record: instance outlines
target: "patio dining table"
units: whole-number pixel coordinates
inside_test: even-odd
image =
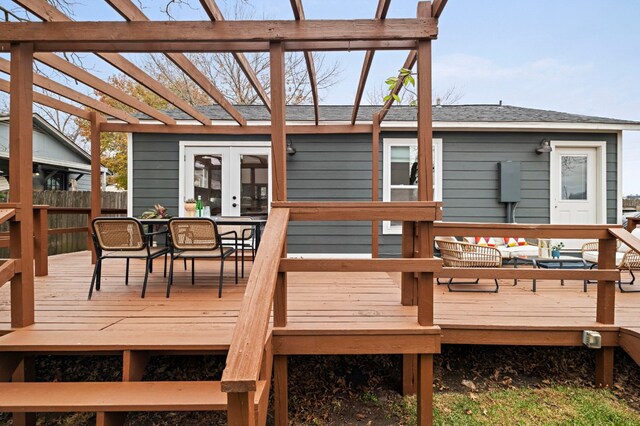
[[[224,217],[210,216],[212,217],[206,217],[213,220],[216,224],[223,225],[234,225],[253,226],[256,238],[255,240],[256,250],[259,246],[263,229],[267,221],[266,217],[249,217],[245,216],[244,219],[240,218]],[[170,219],[168,218],[156,218],[152,219],[137,219],[144,225],[167,226]],[[250,218],[252,220],[246,220],[246,218]]]

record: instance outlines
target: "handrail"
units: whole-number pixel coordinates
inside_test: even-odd
[[[272,208],[265,229],[248,281],[233,334],[221,383],[222,391],[229,393],[242,393],[255,391],[261,367],[261,364],[275,290],[280,260],[286,237],[289,218],[289,210],[281,208]]]
[[[622,229],[621,225],[601,224],[603,225],[587,225],[565,224],[561,225],[539,224],[522,224],[486,223],[443,222],[434,222],[434,231],[436,236],[480,236],[513,237],[515,233],[517,237],[540,238],[592,239],[610,238],[610,229]]]
[[[609,230],[610,234],[621,241],[632,249],[636,252],[640,254],[640,239],[636,237],[626,230],[622,228],[611,228]]]
[[[14,208],[2,208],[4,209],[0,209],[0,224],[4,223],[12,218],[16,215],[16,209]]]
[[[384,202],[378,201],[344,202],[322,201],[324,202],[272,202],[272,208],[289,208],[291,221],[373,221],[382,220],[431,222],[442,218],[441,202],[424,202],[420,201],[406,202]]]

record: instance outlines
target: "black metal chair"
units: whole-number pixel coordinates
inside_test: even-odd
[[[221,237],[226,238],[233,238],[234,242],[234,246],[236,250],[241,252],[241,277],[244,278],[245,272],[245,250],[250,250],[253,259],[255,259],[256,241],[256,235],[255,228],[257,225],[252,223],[253,219],[250,217],[244,217],[229,217],[229,219],[238,222],[246,222],[246,225],[237,223],[233,224],[218,224],[218,228],[220,232]],[[225,219],[223,216],[221,219]]]
[[[219,298],[222,294],[224,267],[224,260],[235,252],[235,283],[238,284],[238,258],[236,249],[232,247],[224,247],[216,223],[208,218],[174,218],[169,220],[168,228],[169,232],[170,258],[169,277],[167,282],[166,298],[170,296],[170,291],[173,280],[173,272],[174,260],[180,258],[192,260],[191,282],[195,285],[195,259],[220,259]]]
[[[152,247],[153,237],[167,232],[145,233],[141,222],[134,218],[126,217],[110,218],[97,218],[92,221],[92,236],[97,258],[91,282],[88,299],[91,299],[94,288],[99,292],[101,283],[102,262],[108,258],[115,258],[126,259],[125,285],[128,285],[129,277],[129,267],[130,259],[145,259],[145,274],[141,296],[145,297],[149,273],[153,270],[153,259],[165,255],[164,275],[166,276],[166,256],[170,249],[166,246]]]

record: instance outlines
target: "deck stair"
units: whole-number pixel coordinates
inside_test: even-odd
[[[0,412],[26,413],[49,412],[96,412],[98,425],[112,425],[123,424],[127,412],[190,411],[227,411],[227,393],[221,391],[221,381],[141,381],[149,355],[214,354],[227,354],[231,337],[231,330],[189,333],[181,332],[156,333],[92,331],[33,331],[22,329],[0,337]],[[23,373],[19,372],[24,359],[40,354],[110,355],[122,354],[123,382],[31,382],[18,379]],[[266,381],[260,380],[254,396],[254,409],[256,418],[260,418],[258,410],[266,405],[270,387]]]
[[[621,328],[620,332],[619,341],[620,345],[631,357],[636,363],[640,365],[640,327],[636,327],[634,328]]]

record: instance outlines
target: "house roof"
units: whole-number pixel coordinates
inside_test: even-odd
[[[442,105],[433,107],[433,122],[498,123],[533,122],[546,123],[575,123],[621,125],[640,125],[639,121],[624,120],[575,114],[507,105],[489,105],[478,104],[474,105]],[[352,105],[320,105],[320,120],[327,122],[350,122],[353,109]],[[389,111],[385,121],[408,122],[415,122],[417,118],[417,107],[407,106],[394,106]],[[289,105],[286,110],[287,121],[314,121],[313,105]],[[263,105],[238,105],[238,110],[250,121],[270,121],[270,115]],[[213,120],[231,120],[230,116],[218,105],[199,106],[198,109]],[[365,105],[360,107],[357,120],[370,121],[374,113],[380,110],[382,106],[370,105]],[[173,118],[180,120],[191,120],[191,117],[179,110],[174,109],[164,111]],[[140,114],[140,118],[150,118]]]

